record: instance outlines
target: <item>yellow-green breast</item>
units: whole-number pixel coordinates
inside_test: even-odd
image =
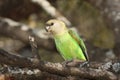
[[[75,38],[74,40],[68,32],[65,33],[57,36],[54,36],[56,46],[58,50],[64,59],[67,60],[75,59],[86,60],[86,59],[83,52],[82,51],[79,45],[75,40]]]

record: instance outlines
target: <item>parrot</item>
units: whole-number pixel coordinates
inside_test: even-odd
[[[78,34],[78,33],[71,29],[68,29],[63,21],[56,19],[51,19],[46,22],[45,30],[51,34],[52,35],[55,42],[56,47],[58,51],[63,58],[65,60],[69,60],[67,61],[71,60],[75,60],[74,59],[76,60],[89,61],[89,60],[86,47],[83,41]]]

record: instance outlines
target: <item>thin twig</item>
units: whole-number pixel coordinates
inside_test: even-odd
[[[41,60],[41,58],[39,54],[37,44],[34,37],[33,36],[29,36],[29,39],[32,50],[32,53],[35,59],[36,58],[39,60]]]

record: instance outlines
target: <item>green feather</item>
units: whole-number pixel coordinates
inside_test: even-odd
[[[54,36],[56,46],[58,50],[65,60],[69,60],[76,59],[85,60],[86,61],[87,60],[82,49],[79,45],[77,41],[67,32],[65,32],[65,33],[60,35]]]
[[[69,32],[70,35],[76,40],[83,52],[85,57],[86,57],[87,61],[89,61],[89,57],[88,56],[86,47],[83,41],[77,33],[77,32],[74,31],[70,29]]]

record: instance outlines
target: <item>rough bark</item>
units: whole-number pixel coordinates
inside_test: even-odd
[[[114,63],[110,62],[103,65],[99,64],[100,63],[94,64],[95,63],[90,63],[90,66],[88,67],[83,68],[71,67],[66,67],[62,65],[59,63],[54,63],[42,61],[39,61],[35,59],[31,58],[26,58],[19,55],[17,55],[11,54],[2,49],[0,49],[0,62],[1,64],[5,64],[16,67],[19,67],[31,69],[38,69],[42,71],[43,72],[47,72],[51,74],[57,75],[62,77],[64,77],[62,76],[67,77],[71,75],[71,77],[76,77],[88,79],[92,79],[96,80],[98,79],[113,80],[117,80],[117,76],[113,73],[116,73],[120,71],[119,66],[120,68],[120,63],[118,62]],[[96,66],[93,66],[94,65]]]

